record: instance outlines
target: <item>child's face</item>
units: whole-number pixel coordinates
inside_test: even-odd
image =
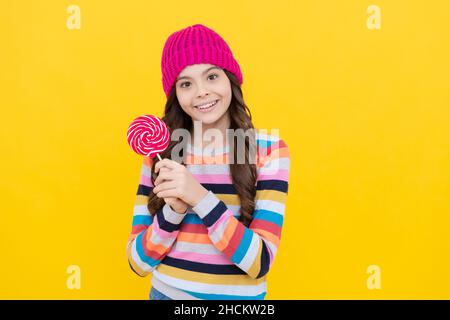
[[[228,110],[232,97],[230,81],[224,71],[220,68],[211,64],[196,64],[185,67],[179,75],[175,84],[176,88],[176,94],[179,102],[182,108],[193,120],[201,121],[205,124],[214,124],[228,116]],[[213,106],[203,110],[196,106],[215,101],[219,101]]]

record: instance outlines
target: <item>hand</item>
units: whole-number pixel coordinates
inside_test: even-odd
[[[186,167],[170,159],[164,159],[156,163],[155,168],[155,172],[159,174],[155,181],[155,185],[153,192],[160,198],[175,197],[183,201],[187,204],[193,206],[197,205],[207,194],[208,190],[203,187],[193,176]],[[163,168],[166,168],[170,170],[159,171]]]
[[[188,206],[185,202],[177,198],[173,197],[167,197],[165,198],[164,199],[165,203],[169,205],[173,211],[174,211],[177,213],[182,214],[186,213]]]
[[[165,203],[169,205],[171,209],[177,213],[182,214],[186,213],[188,206],[186,203],[178,198],[174,197],[165,197],[163,198],[165,202]],[[160,173],[165,171],[169,171],[171,170],[165,167],[160,168]],[[161,179],[159,182],[155,181],[155,185],[160,184]],[[153,192],[156,194],[154,190],[153,188]]]

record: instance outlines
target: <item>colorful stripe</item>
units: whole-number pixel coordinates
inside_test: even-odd
[[[193,175],[209,192],[202,201],[183,215],[172,212],[168,206],[163,207],[152,218],[147,208],[149,194],[153,186],[150,177],[153,160],[144,156],[135,203],[132,224],[132,229],[127,248],[128,260],[131,268],[140,276],[145,276],[151,273],[157,279],[158,289],[164,290],[173,299],[189,296],[193,299],[264,299],[266,292],[266,276],[273,264],[280,241],[284,218],[290,167],[290,158],[288,148],[284,141],[274,136],[257,134],[257,166],[258,174],[256,188],[255,206],[252,223],[247,227],[239,221],[239,198],[233,185],[228,164],[228,149],[213,156],[202,157],[197,150],[187,154],[186,161],[187,167]],[[214,160],[225,159],[223,163]]]

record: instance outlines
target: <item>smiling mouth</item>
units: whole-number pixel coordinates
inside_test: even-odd
[[[220,99],[216,100],[211,103],[203,105],[197,106],[195,106],[193,107],[200,111],[203,112],[211,110],[215,106],[216,106],[219,100]]]

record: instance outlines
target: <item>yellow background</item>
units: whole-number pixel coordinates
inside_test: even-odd
[[[225,3],[206,1],[20,1],[6,0],[0,9],[1,149],[1,167],[0,298],[7,299],[148,299],[151,277],[139,278],[128,266],[124,248],[131,229],[132,209],[139,180],[141,157],[133,153],[126,142],[126,130],[132,119],[143,114],[162,115],[165,100],[161,80],[160,60],[165,39],[173,32],[192,24],[202,23],[217,31],[229,44],[242,69],[244,97],[252,113],[257,128],[278,128],[292,155],[289,195],[280,249],[268,277],[268,299],[337,299],[450,298],[450,80],[450,3],[446,1],[229,1]],[[66,286],[68,265],[78,265],[81,269],[81,290],[69,290]],[[369,290],[366,285],[368,265],[378,265],[381,270],[381,290]],[[81,10],[81,30],[67,29],[67,6],[77,4]],[[381,30],[369,30],[367,7],[373,3],[381,7]]]

